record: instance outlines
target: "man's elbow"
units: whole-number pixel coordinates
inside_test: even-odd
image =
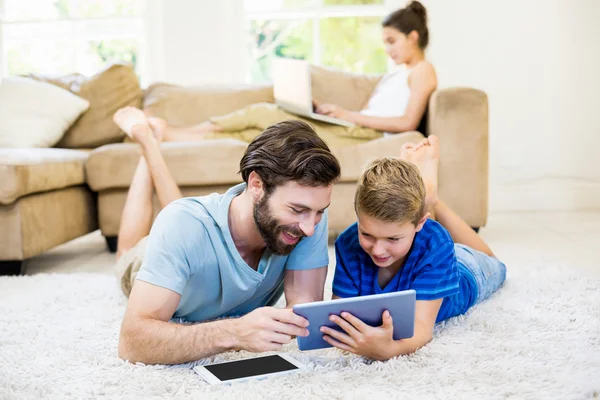
[[[139,347],[136,332],[136,330],[129,328],[125,325],[121,328],[118,345],[118,357],[124,361],[128,361],[131,363],[135,363],[139,362],[144,363],[148,363],[149,360],[146,360]]]
[[[126,336],[122,331],[119,338],[118,349],[118,357],[124,361],[128,361],[134,363],[139,361],[131,342],[131,339]]]

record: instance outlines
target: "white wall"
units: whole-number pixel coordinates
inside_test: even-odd
[[[490,207],[492,211],[515,210],[600,208],[600,29],[600,1],[596,0],[451,0],[422,0],[430,14],[431,41],[428,56],[436,66],[441,87],[468,86],[484,90],[489,95],[490,111]],[[152,79],[184,84],[207,83],[235,83],[244,81],[246,68],[246,39],[242,0],[205,1],[185,0],[150,0],[150,33],[155,39],[147,46]],[[400,6],[406,2],[398,0]]]
[[[213,84],[243,82],[245,78],[245,20],[242,0],[209,1],[205,0],[148,0],[147,30],[148,38],[146,50],[148,77],[149,82],[162,81],[186,85],[193,84]]]
[[[2,25],[0,23],[0,84],[2,81],[3,76],[4,72],[4,68],[3,51]],[[0,0],[0,21],[2,21],[3,17],[3,0]]]
[[[442,87],[455,86],[473,86],[488,92],[490,108],[490,206],[492,210],[524,210],[549,209],[600,208],[600,99],[598,92],[600,85],[600,3],[596,0],[547,0],[543,2],[532,0],[457,0],[451,1],[423,0],[430,13],[431,45],[428,55],[436,67]]]

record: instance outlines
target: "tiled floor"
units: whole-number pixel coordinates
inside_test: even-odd
[[[581,212],[499,213],[490,215],[487,226],[481,230],[481,234],[501,260],[505,262],[509,268],[525,266],[532,263],[546,262],[554,264],[562,264],[579,269],[590,276],[600,276],[600,210]],[[90,272],[111,273],[114,262],[114,254],[108,252],[103,238],[98,231],[68,243],[30,260],[27,267],[27,274],[47,273]]]

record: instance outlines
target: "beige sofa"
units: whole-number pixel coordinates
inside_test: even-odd
[[[272,88],[251,86],[191,87],[157,84],[147,89],[142,97],[121,94],[119,101],[95,103],[110,104],[101,114],[105,114],[101,124],[98,120],[89,129],[97,142],[105,130],[112,134],[104,139],[114,142],[88,150],[56,149],[0,150],[0,273],[22,273],[26,259],[99,227],[106,238],[109,249],[115,252],[121,214],[130,182],[139,156],[139,147],[133,143],[123,143],[123,133],[116,134],[109,115],[120,106],[131,104],[150,109],[153,114],[165,118],[172,126],[187,126],[202,122],[210,116],[220,115],[257,102],[273,102]],[[407,141],[415,142],[430,134],[438,135],[442,143],[439,190],[441,197],[473,227],[485,226],[487,215],[488,169],[488,120],[487,97],[483,92],[468,88],[454,88],[435,91],[430,101],[427,114],[418,132],[410,132],[383,138],[362,144],[332,149],[342,164],[342,180],[335,186],[329,214],[330,231],[334,236],[355,220],[352,202],[357,179],[364,164],[375,157],[399,155],[400,146]],[[161,145],[167,164],[185,196],[192,196],[223,191],[242,180],[237,172],[246,143],[229,139],[186,143],[165,143]],[[339,104],[351,110],[359,110],[365,103],[379,78],[347,74],[313,66],[313,94],[316,99]],[[128,86],[121,79],[111,83],[122,89]],[[94,99],[87,98],[93,103],[88,113],[94,110]],[[116,66],[124,77],[123,66]],[[105,82],[102,87],[110,88]]]

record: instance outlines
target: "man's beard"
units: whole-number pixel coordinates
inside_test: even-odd
[[[278,220],[271,213],[268,202],[269,195],[265,194],[254,206],[253,214],[256,225],[268,249],[273,253],[279,255],[289,255],[300,241],[305,236],[299,228],[293,225],[280,225]],[[287,232],[299,238],[295,244],[288,244],[282,241],[280,238],[282,232]]]

